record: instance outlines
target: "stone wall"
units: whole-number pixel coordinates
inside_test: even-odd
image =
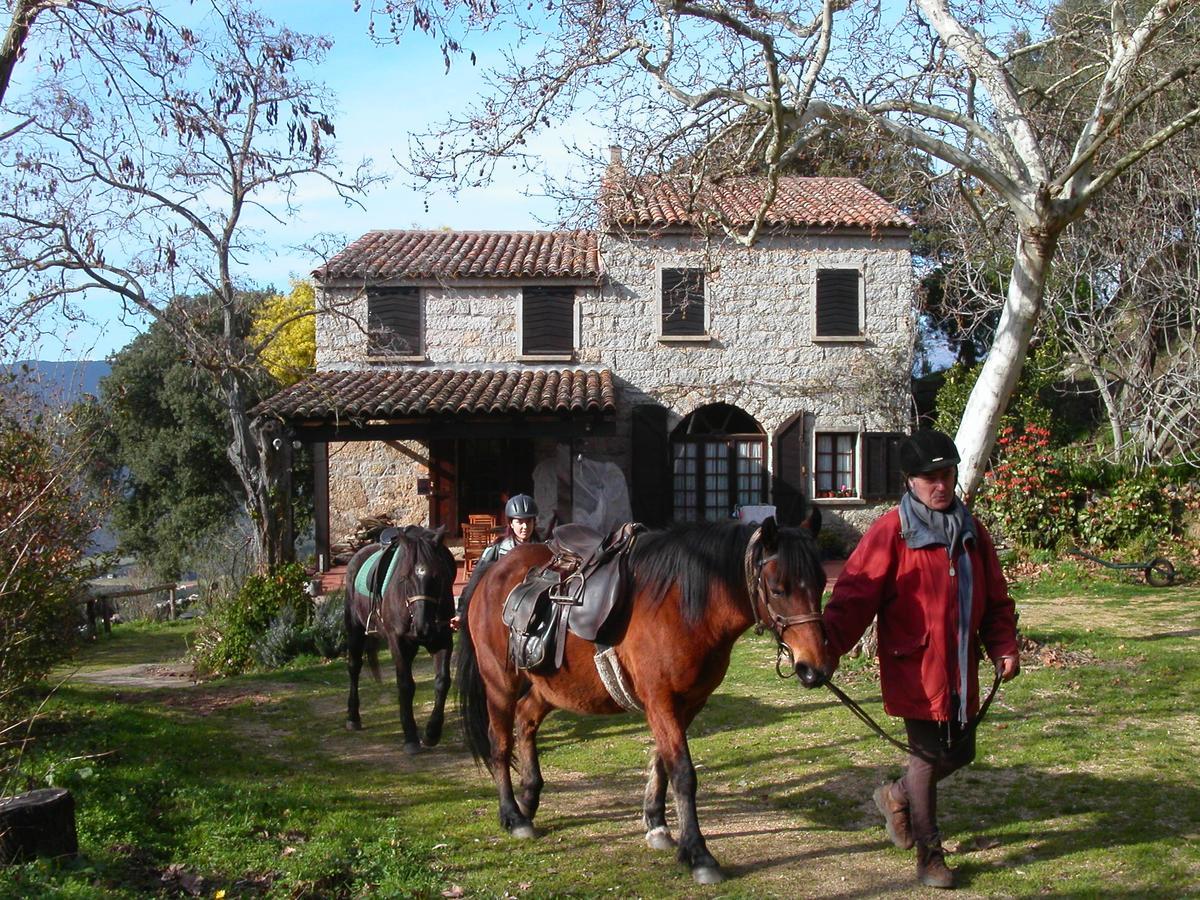
[[[416,478],[428,476],[428,454],[424,444],[414,441],[372,442],[331,443],[328,448],[330,535],[333,543],[338,544],[357,530],[360,519],[370,516],[388,515],[399,524],[429,524],[429,499],[416,493]]]

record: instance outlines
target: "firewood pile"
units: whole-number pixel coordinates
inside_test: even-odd
[[[331,553],[335,560],[341,563],[348,562],[351,556],[364,546],[376,541],[383,529],[390,527],[396,527],[397,523],[387,513],[360,518],[355,529],[340,540],[332,544]]]

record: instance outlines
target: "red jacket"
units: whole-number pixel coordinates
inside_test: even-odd
[[[952,574],[945,546],[910,549],[901,537],[898,507],[878,518],[857,546],[837,580],[822,619],[833,651],[840,657],[853,647],[877,615],[881,684],[885,710],[893,716],[946,722],[952,717],[951,692],[958,683],[956,639],[958,625],[957,576]],[[976,519],[977,539],[966,542],[973,570],[971,632],[977,639],[970,641],[971,670],[968,674],[968,713],[974,716],[979,704],[978,667],[981,643],[993,662],[1003,655],[1018,655],[1015,612],[990,535]]]

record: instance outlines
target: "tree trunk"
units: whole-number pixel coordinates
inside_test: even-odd
[[[78,849],[74,799],[69,791],[60,788],[36,790],[0,801],[0,866],[40,856],[53,857],[77,854]]]
[[[1018,240],[1006,299],[994,341],[967,402],[955,441],[961,457],[959,469],[959,486],[965,500],[971,499],[982,480],[1004,411],[1019,379],[1041,308],[1046,280],[1057,241],[1057,231],[1034,236],[1023,231]]]
[[[1107,375],[1102,368],[1088,361],[1087,368],[1096,385],[1104,406],[1113,439],[1114,455],[1115,459],[1120,460],[1125,456],[1124,439],[1124,429],[1121,415]]]
[[[230,417],[233,439],[227,453],[245,492],[248,511],[255,528],[255,557],[263,571],[269,571],[284,563],[294,561],[294,542],[291,500],[291,439],[281,424],[276,420],[249,421],[244,388],[235,374],[229,373],[222,378],[222,387]]]

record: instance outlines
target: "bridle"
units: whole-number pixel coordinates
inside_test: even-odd
[[[409,614],[411,620],[415,620],[414,603],[430,603],[435,604],[434,624],[440,626],[448,624],[449,619],[444,620],[436,614],[442,604],[442,598],[433,594],[422,593],[410,594],[406,593],[403,597],[406,610]],[[429,576],[429,571],[424,562],[416,562],[408,578],[413,578],[419,586],[427,584],[435,579]]]
[[[777,642],[776,672],[782,678],[790,677],[782,671],[783,654],[792,659],[791,649],[783,642],[783,635],[787,628],[816,622],[821,627],[823,640],[824,634],[821,611],[784,616],[771,605],[770,592],[763,574],[765,564],[778,560],[778,553],[767,556],[761,556],[761,527],[754,531],[747,546],[744,564],[747,590],[752,614],[754,618],[756,635],[770,629]],[[760,604],[766,612],[766,617],[760,614]],[[796,674],[793,660],[791,674]]]

